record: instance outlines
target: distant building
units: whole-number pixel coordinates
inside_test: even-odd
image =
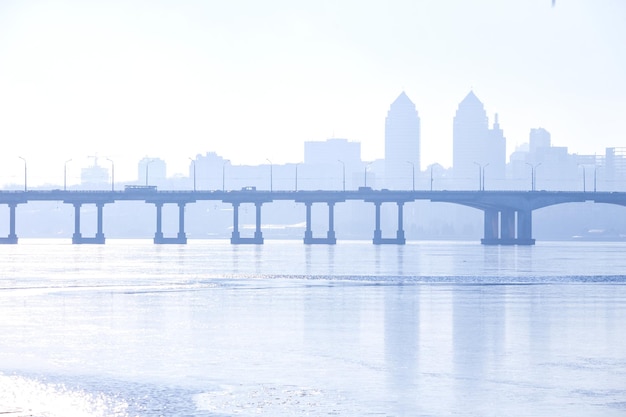
[[[613,147],[611,148],[606,148],[605,159],[605,171],[604,176],[606,180],[608,190],[615,191],[626,191],[626,147]]]
[[[414,174],[419,174],[420,170],[420,119],[414,104],[403,91],[391,105],[385,121],[385,184],[388,189],[411,189]]]
[[[205,155],[197,154],[194,160],[191,160],[189,166],[189,188],[193,188],[193,179],[196,178],[196,189],[201,190],[211,190],[228,189],[231,184],[226,184],[228,180],[232,180],[232,171],[229,178],[226,171],[230,169],[230,161],[220,156],[215,152],[206,152]]]
[[[361,163],[361,144],[358,142],[351,142],[346,139],[332,138],[325,141],[306,141],[304,144],[304,164],[331,164],[336,165],[339,159],[349,165],[357,165]]]
[[[484,183],[486,188],[500,188],[504,187],[506,156],[506,141],[496,115],[493,128],[489,129],[487,116],[483,105],[474,93],[471,91],[460,103],[453,121],[453,170],[456,183],[461,188],[480,188]]]
[[[362,178],[355,173],[360,173],[363,168],[361,157],[361,143],[339,138],[332,138],[325,141],[307,141],[304,145],[304,163],[300,168],[299,175],[300,189],[353,189],[359,185],[357,178]]]
[[[532,154],[539,152],[541,148],[547,148],[551,147],[551,135],[546,129],[542,128],[532,128],[530,132],[529,141],[529,152]]]
[[[568,154],[568,147],[556,147],[551,145],[551,135],[545,128],[532,128],[529,134],[529,142],[511,154],[509,166],[509,187],[519,189],[530,189],[534,186],[538,190],[569,190],[582,188],[583,172],[582,165],[589,164],[593,165],[595,160],[581,156]],[[580,171],[580,184],[577,178]]]
[[[98,165],[98,160],[96,157],[94,160],[94,165],[81,169],[81,187],[88,189],[101,189],[106,188],[109,184],[109,170],[106,168]]]
[[[165,161],[159,158],[151,158],[145,157],[138,163],[138,183],[141,185],[154,185],[161,186],[166,183],[166,165]]]

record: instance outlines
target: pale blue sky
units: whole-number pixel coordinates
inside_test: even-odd
[[[169,173],[187,172],[190,157],[212,150],[238,164],[301,162],[305,141],[341,137],[361,142],[364,160],[384,158],[384,120],[390,104],[403,89],[416,104],[422,122],[422,167],[435,161],[450,167],[452,156],[452,120],[458,104],[472,88],[485,106],[491,122],[496,111],[507,139],[508,153],[527,140],[530,128],[543,127],[551,132],[554,146],[568,146],[573,154],[603,154],[606,146],[626,146],[626,2],[619,0],[557,0],[554,8],[549,0],[465,0],[317,1],[67,0],[35,1],[1,0],[0,5],[0,136],[3,146],[0,156],[0,183],[21,182],[22,156],[29,161],[29,183],[62,182],[64,160],[70,159],[70,181],[75,181],[89,154],[108,157],[116,161],[116,180],[136,179],[137,161],[146,155],[166,159]]]

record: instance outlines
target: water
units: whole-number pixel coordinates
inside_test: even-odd
[[[223,241],[192,241],[189,245],[157,246],[148,241],[111,240],[105,245],[72,245],[63,240],[21,240],[19,245],[0,245],[0,412],[38,416],[428,416],[456,415],[471,416],[626,416],[626,338],[623,331],[626,318],[626,243],[540,242],[534,247],[491,247],[472,242],[412,242],[404,246],[375,246],[368,242],[341,242],[335,246],[306,246],[298,242],[267,241],[263,246],[233,246]]]

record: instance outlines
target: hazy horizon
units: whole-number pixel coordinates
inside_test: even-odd
[[[364,161],[384,158],[384,120],[391,103],[403,90],[415,104],[421,120],[422,167],[435,162],[450,167],[452,156],[452,120],[459,103],[471,89],[484,104],[491,125],[496,112],[507,141],[507,155],[527,140],[531,128],[543,127],[551,133],[553,146],[567,146],[572,154],[603,154],[606,147],[625,146],[621,123],[626,113],[626,62],[622,43],[626,36],[626,4],[616,0],[552,2],[548,0],[518,2],[480,1],[395,1],[388,3],[345,1],[296,4],[288,1],[215,3],[200,1],[114,1],[105,2],[57,1],[32,3],[5,1],[0,4],[0,135],[6,144],[0,160],[1,182],[21,182],[23,157],[28,160],[29,183],[62,182],[64,160],[72,159],[71,170],[93,163],[90,154],[115,159],[117,181],[135,179],[138,161],[145,156],[166,159],[169,173],[188,173],[189,157],[213,151],[237,164],[294,163],[303,161],[303,143],[337,137],[360,142]]]

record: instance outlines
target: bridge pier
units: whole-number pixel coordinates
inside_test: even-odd
[[[186,235],[184,229],[184,219],[185,205],[186,203],[182,202],[178,202],[179,212],[179,229],[178,233],[176,237],[164,237],[162,230],[162,208],[164,203],[160,202],[155,202],[156,212],[156,230],[154,238],[154,244],[186,244],[187,240]]]
[[[8,203],[9,211],[9,233],[7,237],[0,237],[0,244],[17,244],[18,240],[15,230],[16,209],[17,203]]]
[[[404,202],[400,201],[397,201],[398,219],[397,221],[398,227],[395,238],[383,238],[381,229],[380,224],[380,210],[382,202],[374,201],[375,207],[375,228],[374,233],[373,244],[379,245],[382,244],[397,244],[402,245],[406,243],[403,227],[403,206]]]
[[[80,230],[80,214],[82,203],[73,202],[75,213],[74,218],[75,222],[74,233],[72,237],[72,244],[105,244],[105,237],[103,233],[103,209],[104,203],[95,203],[97,208],[97,231],[95,237],[83,237]]]
[[[334,228],[334,208],[335,202],[327,202],[328,208],[328,216],[329,222],[328,226],[327,237],[323,238],[317,238],[313,237],[311,225],[311,210],[313,202],[305,202],[306,208],[306,227],[304,239],[304,244],[336,244],[336,240]]]
[[[491,208],[489,209],[484,209],[484,238],[480,240],[482,244],[489,245],[532,245],[536,242],[532,237],[532,210],[496,209]]]
[[[240,202],[232,202],[233,208],[233,231],[231,237],[231,244],[263,244],[264,240],[262,235],[261,226],[261,210],[262,202],[255,202],[256,222],[256,226],[255,230],[254,237],[241,237],[239,230],[239,210]]]

